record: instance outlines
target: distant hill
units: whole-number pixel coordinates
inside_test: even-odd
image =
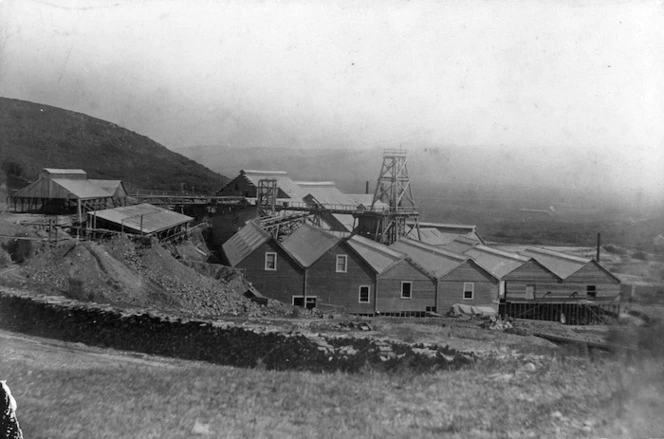
[[[130,192],[136,189],[148,189],[170,191],[216,192],[228,179],[198,163],[168,149],[155,141],[111,123],[79,113],[36,103],[0,97],[0,174],[6,174],[7,184],[10,189],[20,187],[37,178],[39,171],[44,168],[78,168],[86,170],[90,178],[111,179],[122,179]]]

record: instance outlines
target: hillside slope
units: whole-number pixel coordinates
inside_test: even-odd
[[[169,150],[151,139],[111,123],[79,113],[36,103],[0,97],[0,162],[2,169],[8,176],[8,187],[13,188],[20,187],[35,179],[42,168],[80,168],[86,170],[90,178],[121,179],[128,189],[183,190],[202,192],[213,192],[219,189],[228,179],[191,160]]]

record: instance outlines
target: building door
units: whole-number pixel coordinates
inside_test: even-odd
[[[526,285],[525,294],[526,301],[527,300],[534,300],[535,296],[535,285]]]

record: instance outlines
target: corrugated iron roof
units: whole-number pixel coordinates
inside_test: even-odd
[[[521,255],[507,252],[482,245],[478,245],[467,250],[465,254],[473,258],[476,263],[500,279],[504,276],[522,265],[531,259]]]
[[[271,235],[258,226],[255,222],[250,221],[228,240],[222,246],[224,252],[231,266],[235,267],[238,264],[264,243],[271,239]]]
[[[444,248],[457,253],[463,253],[469,249],[476,246],[480,244],[479,240],[466,236],[459,236],[449,243],[442,246]]]
[[[435,228],[427,227],[420,227],[419,230],[420,237],[420,241],[431,245],[440,246],[445,245],[450,243],[459,236],[459,234],[453,233],[444,233]],[[414,240],[418,240],[417,230],[414,228],[409,231],[407,237]]]
[[[379,243],[364,237],[357,235],[353,235],[347,240],[347,244],[379,274],[383,272],[395,263],[406,258],[405,254]]]
[[[315,262],[330,249],[340,242],[341,238],[309,224],[305,223],[289,236],[285,238],[281,244],[284,249],[305,268],[310,266]]]
[[[126,192],[123,185],[121,180],[113,180],[93,179],[89,179],[88,181],[100,187],[108,192],[113,195],[120,196],[126,196]]]
[[[79,169],[63,169],[47,168],[43,168],[40,174],[40,177],[48,177],[72,179],[76,179],[78,180],[83,179],[87,179],[87,174],[85,170]]]
[[[466,255],[456,253],[433,246],[417,241],[405,238],[403,238],[391,245],[391,248],[395,249],[407,255],[417,264],[421,266],[438,278],[444,275],[471,258]]]
[[[55,184],[61,187],[72,195],[66,198],[90,199],[99,198],[104,198],[112,196],[113,194],[88,180],[79,180],[52,178],[51,181]],[[57,198],[63,198],[62,196]]]
[[[145,203],[143,204],[96,211],[87,213],[91,217],[96,215],[96,217],[116,224],[121,227],[141,233],[149,234],[159,232],[192,221],[194,218],[156,206]]]
[[[522,250],[521,254],[528,257],[531,257],[562,279],[564,279],[577,271],[590,262],[590,259],[586,259],[556,251],[533,247]]]

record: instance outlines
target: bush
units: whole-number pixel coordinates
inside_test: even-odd
[[[3,247],[7,252],[13,262],[20,264],[28,260],[33,254],[33,246],[31,241],[26,239],[17,239],[25,237],[20,234],[15,234],[16,238],[3,245]]]
[[[626,255],[628,251],[623,248],[610,244],[608,245],[603,246],[603,248],[606,252],[621,255]]]
[[[647,260],[648,258],[645,252],[641,251],[637,251],[632,254],[632,257],[636,259],[643,260]]]

